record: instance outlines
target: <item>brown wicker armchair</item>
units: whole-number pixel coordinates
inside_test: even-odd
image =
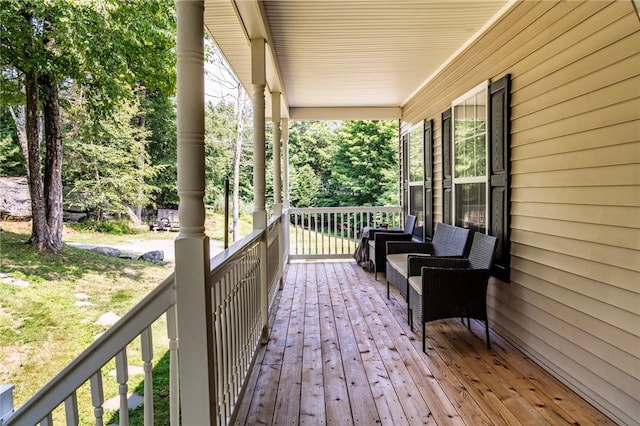
[[[417,217],[413,215],[407,215],[405,221],[404,227],[400,229],[393,228],[388,230],[377,228],[369,231],[369,259],[374,263],[374,276],[377,281],[377,273],[385,273],[386,243],[389,241],[403,241],[408,242],[412,240],[413,234],[415,228]]]
[[[399,291],[403,298],[407,299],[409,269],[413,269],[417,271],[412,275],[416,275],[420,273],[419,265],[416,270],[412,265],[414,261],[410,258],[409,254],[423,254],[432,256],[447,257],[463,256],[469,237],[469,229],[462,228],[442,223],[437,223],[432,241],[428,242],[388,242],[386,249],[386,263],[387,297],[389,297],[390,285],[394,285]]]
[[[426,351],[426,323],[434,320],[457,317],[482,320],[485,324],[487,348],[490,349],[489,332],[486,305],[486,296],[489,277],[495,251],[497,238],[476,232],[473,241],[468,258],[445,258],[421,256],[419,260],[421,274],[409,277],[408,298],[409,323],[413,326],[413,314],[415,313],[422,323],[423,345],[423,351]]]

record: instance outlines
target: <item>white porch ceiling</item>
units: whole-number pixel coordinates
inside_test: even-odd
[[[251,69],[249,39],[264,37],[267,41],[267,78],[270,91],[282,91],[284,98],[282,115],[294,118],[342,119],[355,118],[399,118],[403,104],[458,52],[467,45],[508,7],[509,0],[475,1],[451,0],[441,1],[419,0],[331,0],[322,1],[303,0],[205,0],[205,25],[245,87],[251,92]],[[266,100],[270,116],[270,99]]]

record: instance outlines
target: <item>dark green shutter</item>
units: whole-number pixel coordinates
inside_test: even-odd
[[[433,234],[433,120],[425,120],[424,125],[424,215],[425,219],[424,228],[424,239],[431,238]]]
[[[442,201],[442,222],[448,224],[453,224],[452,217],[452,185],[451,162],[451,148],[452,138],[451,117],[452,111],[449,109],[442,113],[442,142],[441,146],[442,150],[442,163],[443,171],[442,184],[443,188]]]
[[[490,159],[490,216],[489,233],[498,238],[494,267],[492,272],[494,276],[506,282],[510,281],[510,74],[493,83],[489,86]]]

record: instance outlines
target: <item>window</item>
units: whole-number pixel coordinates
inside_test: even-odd
[[[490,84],[484,83],[454,101],[451,108],[442,113],[442,208],[443,222],[455,224],[495,236],[498,240],[492,274],[508,283],[510,276],[510,104],[511,75],[506,75]]]
[[[409,192],[408,208],[409,214],[416,216],[416,228],[422,229],[425,219],[424,202],[424,138],[422,123],[415,127],[409,132],[408,149],[409,153],[408,158]]]
[[[486,233],[488,228],[488,180],[487,159],[488,151],[487,124],[488,120],[487,111],[487,83],[483,83],[453,102],[452,111],[453,133],[452,137],[453,205],[454,225]]]

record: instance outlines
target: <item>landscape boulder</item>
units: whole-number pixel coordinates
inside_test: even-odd
[[[90,250],[95,252],[106,256],[113,257],[119,257],[121,252],[120,250],[115,248],[109,247],[95,247]]]
[[[0,217],[5,218],[19,220],[28,220],[32,217],[30,196],[27,177],[2,177],[0,180]]]
[[[165,253],[161,250],[156,250],[148,252],[147,252],[141,255],[139,259],[143,260],[157,264],[163,264],[164,254]]]

